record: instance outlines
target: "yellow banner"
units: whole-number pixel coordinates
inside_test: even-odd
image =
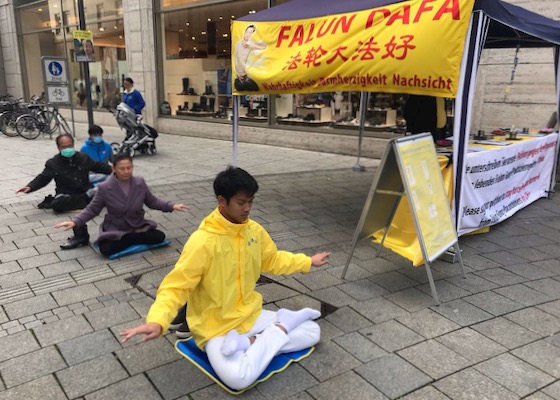
[[[232,59],[234,83],[234,94],[263,92],[272,94],[341,91],[363,91],[423,94],[444,97],[456,97],[460,66],[469,21],[475,0],[413,0],[378,8],[302,20],[271,22],[233,21],[232,26]]]

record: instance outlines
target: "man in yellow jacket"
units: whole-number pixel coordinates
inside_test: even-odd
[[[256,181],[249,173],[239,168],[230,167],[218,174],[214,182],[214,190],[219,204],[217,209],[204,219],[196,232],[189,238],[175,267],[164,279],[159,287],[155,301],[146,318],[146,324],[120,332],[125,342],[137,334],[145,334],[144,341],[156,338],[165,332],[181,306],[188,302],[187,321],[197,346],[205,351],[215,372],[225,384],[234,389],[240,390],[251,385],[266,368],[276,354],[303,350],[319,342],[320,328],[313,320],[320,316],[320,312],[309,308],[296,311],[281,309],[275,312],[262,309],[262,296],[254,289],[261,273],[286,274],[309,271],[311,266],[318,267],[327,264],[330,253],[326,252],[318,253],[311,257],[278,250],[268,233],[261,225],[248,218],[258,186]]]

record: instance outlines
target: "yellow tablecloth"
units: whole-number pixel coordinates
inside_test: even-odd
[[[424,261],[407,198],[403,196],[398,206],[384,243],[384,247],[388,248],[400,255],[412,261],[414,266],[418,266],[423,265]],[[448,157],[439,155],[438,158],[444,182],[444,186],[448,196],[451,205],[453,194],[453,166]],[[384,229],[373,234],[373,243],[380,243],[383,237]]]

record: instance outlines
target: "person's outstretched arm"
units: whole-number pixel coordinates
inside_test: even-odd
[[[105,207],[105,202],[102,193],[98,190],[94,197],[88,205],[79,214],[74,217],[69,221],[65,221],[58,223],[53,227],[58,228],[64,228],[64,230],[72,229],[77,226],[80,227],[86,224],[90,220],[96,216],[100,214],[101,210]]]

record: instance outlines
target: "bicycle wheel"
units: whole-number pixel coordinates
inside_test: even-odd
[[[17,119],[16,126],[17,133],[24,138],[30,140],[36,139],[40,135],[42,131],[42,124],[34,117],[30,115],[22,115]]]
[[[62,115],[58,114],[57,113],[57,118],[58,124],[62,129],[64,132],[65,133],[71,135],[72,133],[68,124]]]
[[[14,137],[19,136],[15,128],[15,121],[17,118],[17,114],[12,111],[7,111],[2,114],[2,118],[0,122],[1,130],[5,135],[10,137]]]
[[[37,118],[43,125],[44,123],[44,127],[43,131],[48,134],[50,134],[54,133],[58,126],[58,124],[55,113],[51,111],[47,110],[43,110],[38,113]]]

